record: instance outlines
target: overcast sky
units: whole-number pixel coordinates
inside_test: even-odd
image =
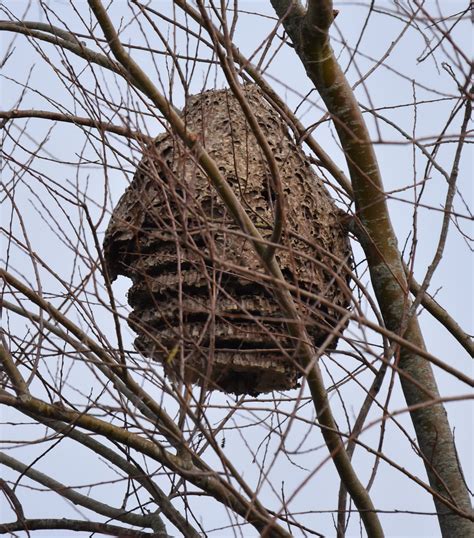
[[[357,97],[366,107],[385,108],[379,112],[417,138],[438,135],[453,108],[456,86],[441,62],[450,62],[440,46],[437,63],[432,57],[420,61],[427,49],[419,31],[410,27],[386,59],[389,69],[380,67],[355,89]],[[73,228],[84,223],[79,210],[66,201],[62,206],[52,204],[49,190],[28,174],[18,177],[15,194],[33,250],[67,280],[80,281],[81,263],[58,241],[57,232],[74,241]],[[23,82],[37,91],[27,90],[20,107],[55,110],[59,105],[79,115],[87,115],[89,105],[63,85],[41,58],[41,51],[62,62],[54,47],[43,44],[36,52],[25,37],[17,36],[14,53],[2,72],[2,110],[16,106]],[[104,169],[83,131],[71,125],[58,125],[51,131],[34,167],[51,179],[86,192],[93,219],[98,218],[104,193]],[[391,127],[366,115],[374,140],[380,132],[386,143],[375,145],[386,190],[394,194],[389,204],[400,247],[409,252],[413,235],[413,181],[422,177],[427,162]],[[331,462],[327,462],[325,447],[309,451],[323,443],[315,428],[305,443],[308,455],[278,456],[270,477],[278,491],[283,482],[287,499],[310,473],[315,473],[309,485],[296,494],[291,506],[296,511],[334,509],[339,484]],[[472,299],[474,292],[472,255],[461,232],[452,224],[444,256],[429,289],[467,331],[473,333]],[[63,440],[37,464],[67,484],[90,483],[117,479],[116,475],[84,449]],[[417,216],[416,277],[421,280],[435,253],[447,184],[443,177],[433,169]],[[430,498],[405,477],[382,463],[371,494],[377,507],[384,510],[434,511]],[[350,67],[348,77],[354,83],[380,59],[399,35],[404,23],[396,18],[373,13],[359,49],[366,57],[357,56],[357,69]],[[294,110],[312,87],[291,46],[282,46],[266,73],[267,79]],[[226,433],[219,441],[225,440],[226,452],[251,485],[257,479],[256,465],[273,456],[281,439],[276,436],[259,453],[259,461],[254,463],[245,443],[254,448],[264,440],[266,430],[251,429]],[[242,11],[234,40],[244,54],[250,55],[275,25],[271,8],[264,0],[257,2],[238,2]],[[420,317],[428,350],[454,367],[467,373],[472,369],[466,353],[440,324],[424,313]],[[472,481],[472,406],[459,402],[446,405],[467,479]],[[381,519],[388,537],[433,537],[440,536],[435,516],[382,514]],[[366,16],[368,2],[334,2],[340,11],[334,33],[336,50],[341,49],[340,36],[352,47],[358,38]],[[29,517],[78,517],[76,509],[53,495],[43,495],[26,488],[18,490]],[[407,469],[425,478],[424,470],[407,442],[389,422],[383,451]],[[126,165],[126,159],[117,162],[109,150],[108,182],[112,193],[106,209],[111,210],[132,177],[115,168]],[[52,23],[85,32],[69,2],[49,1]],[[164,56],[133,53],[157,85],[166,80],[167,65]],[[195,501],[209,530],[228,523],[226,512],[204,497]],[[99,390],[88,370],[76,364],[68,380],[70,394]],[[313,134],[340,167],[345,169],[344,158],[326,121]],[[459,187],[467,204],[472,204],[472,151],[465,150],[460,168]],[[320,120],[325,110],[315,92],[297,110],[306,126]],[[331,513],[301,515],[301,522],[328,536],[335,535]],[[20,141],[32,148],[48,134],[49,123],[32,119]],[[350,417],[356,416],[365,392],[353,385],[342,390]],[[466,388],[449,375],[435,371],[443,395],[466,394]],[[93,495],[118,506],[124,484],[103,484]],[[10,256],[11,267],[33,280],[33,266],[13,247]],[[358,448],[354,461],[365,483],[370,474],[374,459]],[[4,440],[40,436],[44,431],[6,427],[1,428]],[[158,119],[129,117],[132,127],[143,126],[152,136],[163,130]],[[93,311],[96,323],[114,340],[111,316],[98,306]],[[466,20],[454,29],[456,43],[470,51],[470,26]],[[34,446],[13,449],[12,455],[29,463],[45,449]],[[190,93],[202,91],[207,64],[198,62]],[[298,423],[287,438],[287,451],[295,450],[306,429]],[[125,2],[115,2],[110,11],[115,23],[130,18]],[[42,272],[44,291],[64,295],[64,290],[52,276]],[[5,7],[21,19],[28,4],[20,0],[5,0]],[[119,301],[125,305],[129,282],[122,277],[113,285]],[[437,158],[440,164],[449,168],[454,149],[453,144],[444,145]],[[133,23],[123,33],[134,44],[145,44],[138,27]],[[279,509],[275,493],[264,485],[260,499],[266,505]],[[118,100],[125,86],[116,86],[108,73],[101,82]],[[440,1],[447,14],[465,9],[466,1]],[[225,87],[223,76],[212,69],[205,86]],[[25,19],[46,21],[40,7],[33,2]],[[397,382],[390,410],[404,408],[404,402]],[[364,442],[377,443],[379,423],[363,434]],[[4,499],[0,503],[1,521],[15,520]],[[183,103],[183,93],[177,82],[173,89],[173,103],[180,108]],[[140,155],[121,143],[116,149],[137,161]],[[333,392],[332,401],[342,425],[346,423],[341,406]],[[468,214],[461,198],[456,196],[454,210],[461,215]],[[211,402],[232,405],[233,399],[217,393]],[[2,225],[8,228],[11,216],[7,202],[2,212]],[[170,1],[154,2],[154,7],[172,13]],[[459,224],[465,233],[472,233],[472,222],[461,218]],[[359,522],[352,517],[349,536],[358,536]],[[178,32],[177,50],[186,55],[186,42]],[[81,83],[93,87],[93,78],[87,72],[81,73]],[[120,125],[126,117],[125,103],[122,112],[110,120]],[[404,413],[398,419],[413,436],[409,419]],[[88,19],[86,3],[76,2],[80,15]],[[25,331],[25,321],[12,319],[16,331]],[[454,135],[459,131],[459,117],[447,130]],[[267,426],[276,427],[271,413],[263,414]],[[12,36],[2,33],[3,54]],[[415,111],[413,101],[430,101],[440,97],[445,100],[420,104]],[[2,409],[3,421],[19,418]],[[11,152],[14,141],[5,140],[5,153]],[[133,334],[128,330],[126,346],[132,348]],[[388,8],[392,3],[375,1],[375,7]],[[255,536],[254,528],[246,527],[243,536]],[[57,221],[45,220],[46,206]],[[68,56],[79,73],[81,61]],[[69,162],[60,166],[50,161],[54,157]],[[73,534],[44,532],[44,536],[68,536]],[[341,51],[342,66],[347,65],[348,54]],[[3,478],[17,476],[8,470],[2,469]],[[108,214],[100,224],[100,234],[105,230]],[[308,405],[301,411],[311,418],[312,412]],[[11,172],[8,168],[2,181],[10,180]],[[364,284],[370,286],[368,274],[362,275]],[[73,165],[88,158],[92,164]],[[228,536],[224,530],[209,536]],[[18,147],[14,155],[27,157]],[[213,416],[216,420],[224,411],[216,410]],[[242,412],[239,419],[243,425],[247,416]],[[146,113],[146,103],[136,103]],[[27,124],[19,121],[15,132]],[[52,373],[58,365],[48,364]],[[368,385],[370,377],[360,377]]]

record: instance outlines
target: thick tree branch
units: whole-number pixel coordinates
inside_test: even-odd
[[[0,452],[0,463],[12,469],[36,482],[57,493],[74,504],[81,506],[103,516],[135,526],[152,528],[152,519],[158,516],[155,515],[138,515],[125,510],[112,507],[94,499],[89,495],[83,495],[45,474],[34,469],[31,465],[27,465],[11,457],[4,453]]]
[[[152,497],[156,503],[159,509],[182,533],[187,538],[199,538],[200,535],[187,520],[172,504],[169,498],[149,476],[135,464],[121,456],[114,451],[98,441],[91,436],[79,431],[75,427],[60,421],[54,420],[49,420],[37,415],[29,414],[33,419],[42,423],[68,438],[77,441],[105,459],[123,471],[128,476],[140,483],[143,487]]]
[[[17,520],[20,524],[24,523],[25,519],[23,507],[14,490],[10,486],[4,479],[0,479],[0,489],[9,502],[11,508],[17,516]]]
[[[17,395],[23,394],[27,392],[28,388],[26,383],[15,364],[13,358],[8,350],[0,343],[0,362],[10,381]]]
[[[381,177],[372,143],[360,109],[353,93],[332,51],[327,30],[331,22],[332,2],[328,0],[310,0],[306,15],[298,2],[271,0],[294,44],[308,75],[321,95],[333,120],[347,160],[352,182],[357,214],[367,234],[367,240],[362,243],[368,262],[374,289],[387,327],[394,332],[398,332],[422,349],[424,342],[416,316],[407,317],[409,305],[408,286],[387,207]],[[445,409],[439,402],[428,408],[415,408],[427,398],[409,379],[400,377],[407,404],[413,408],[411,415],[430,482],[434,490],[454,501],[465,513],[471,510],[469,495],[464,483]],[[428,390],[439,401],[439,393],[430,364],[417,354],[401,347],[399,364],[400,368]],[[451,512],[435,498],[436,505],[443,536],[468,536],[474,531],[471,522]]]
[[[0,403],[30,414],[39,415],[46,419],[57,420],[83,428],[134,449],[158,462],[210,494],[223,504],[236,512],[257,528],[262,529],[271,528],[275,536],[289,537],[288,533],[274,522],[271,516],[258,511],[253,503],[245,501],[238,493],[233,491],[230,485],[223,483],[215,472],[204,472],[178,456],[172,454],[154,441],[150,441],[113,424],[101,420],[89,415],[70,410],[58,405],[51,405],[29,395],[23,395],[18,398],[11,396],[4,391],[0,391]]]
[[[23,118],[35,118],[68,123],[76,125],[94,128],[102,132],[108,132],[128,138],[132,138],[140,141],[145,144],[151,143],[153,138],[146,135],[138,131],[135,131],[129,128],[98,121],[90,118],[55,112],[52,111],[40,110],[14,109],[9,111],[0,111],[0,119],[7,120],[13,120]]]
[[[11,534],[22,531],[45,530],[68,530],[78,532],[87,532],[108,535],[116,537],[139,538],[153,537],[160,538],[166,538],[168,534],[146,532],[104,523],[68,519],[64,518],[58,519],[52,519],[43,518],[39,519],[27,519],[26,520],[0,524],[0,534]]]
[[[21,21],[17,22],[5,21],[0,21],[0,31],[6,31],[18,33],[59,46],[62,49],[68,50],[81,57],[85,60],[98,65],[124,77],[124,73],[119,66],[104,55],[96,52],[86,47],[83,43],[76,39],[72,33],[61,30],[54,26],[39,22],[31,21]]]

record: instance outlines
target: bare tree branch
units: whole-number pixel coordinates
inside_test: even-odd
[[[92,498],[88,495],[83,495],[59,482],[45,474],[34,469],[30,465],[26,465],[0,451],[0,463],[11,468],[57,493],[73,503],[81,506],[104,516],[133,525],[143,527],[152,527],[152,519],[160,516],[152,515],[146,515],[140,516],[120,509],[114,508]]]
[[[352,181],[358,216],[367,232],[368,240],[362,243],[369,265],[373,284],[387,327],[396,332],[401,330],[405,338],[424,348],[424,342],[417,320],[413,316],[407,319],[408,300],[407,295],[407,284],[396,239],[387,209],[382,182],[377,161],[360,108],[331,48],[328,31],[332,21],[332,0],[320,2],[310,1],[307,13],[297,2],[271,0],[294,44],[309,77],[313,82],[324,100],[333,120],[344,150]],[[433,488],[443,494],[453,498],[466,513],[471,510],[469,495],[463,480],[444,406],[437,404],[430,408],[413,411],[411,415],[425,462],[426,469]],[[439,393],[430,365],[419,356],[401,348],[399,367],[425,387],[437,398]],[[472,523],[449,512],[435,499],[441,528],[444,536],[472,533]],[[402,377],[401,382],[408,405],[412,406],[422,402],[424,398],[411,382]]]
[[[0,533],[77,532],[122,536],[153,536],[222,534],[276,536],[345,534],[390,535],[398,522],[451,537],[471,533],[473,517],[460,464],[467,456],[468,428],[462,414],[472,397],[464,387],[474,387],[464,349],[473,356],[473,339],[454,319],[464,315],[465,254],[472,250],[465,145],[473,142],[467,127],[472,69],[465,51],[469,10],[395,2],[344,5],[338,17],[331,0],[276,0],[252,6],[218,0],[148,4],[135,0],[118,5],[89,0],[88,4],[4,6],[0,29],[8,40],[1,63],[8,110],[0,111],[4,184],[0,233],[6,241],[0,270],[2,450],[8,478],[0,483],[15,522],[2,519]],[[59,518],[28,519],[31,503],[56,491],[64,497]],[[462,299],[449,313],[435,301],[433,274],[449,300],[456,294]],[[95,473],[78,484],[74,458],[78,451]],[[377,484],[393,482],[407,488],[390,490],[394,510],[379,510],[387,495]],[[294,388],[270,392],[272,382],[259,386],[261,371]],[[67,458],[59,483],[55,478],[54,457]],[[412,510],[412,502],[433,502],[436,510]],[[399,249],[390,218],[405,236]],[[414,278],[421,266],[428,268],[421,285]],[[133,280],[109,278],[108,263],[117,273]],[[241,360],[262,369],[254,378]],[[454,336],[445,335],[421,305]],[[417,320],[426,325],[427,351]],[[96,502],[103,487],[109,488],[105,502]],[[439,395],[430,367],[443,383]],[[396,163],[379,172],[375,151],[383,164]],[[345,159],[351,180],[337,165]],[[153,139],[157,122],[166,131]],[[412,54],[396,54],[407,44]],[[450,432],[445,406],[455,428]],[[282,89],[279,96],[266,80]],[[339,239],[349,247],[341,254]]]
[[[43,110],[22,110],[16,109],[9,111],[0,111],[0,118],[6,120],[11,120],[23,118],[36,118],[54,121],[69,123],[82,126],[95,128],[102,132],[110,132],[128,138],[132,138],[138,140],[144,144],[148,144],[152,141],[152,137],[150,137],[141,132],[132,130],[132,129],[98,121],[91,118],[84,117]]]
[[[463,330],[452,316],[432,297],[425,291],[421,299],[421,305],[448,330],[472,357],[474,357],[474,342],[472,337]],[[421,286],[414,278],[412,274],[409,279],[410,289],[411,293],[416,297],[420,297]],[[409,269],[404,265],[407,276],[410,274]]]
[[[89,521],[66,519],[68,518],[54,519],[43,518],[41,519],[26,519],[22,521],[0,524],[0,534],[10,534],[23,531],[44,530],[67,530],[81,532],[98,533],[108,535],[134,538],[157,537],[167,537],[167,534],[152,532],[154,533],[145,532],[109,524]]]

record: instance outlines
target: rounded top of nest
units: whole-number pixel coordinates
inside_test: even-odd
[[[238,226],[188,148],[173,133],[164,133],[147,150],[131,184],[114,210],[104,241],[104,255],[112,280],[120,273],[133,279],[128,301],[134,309],[129,322],[138,335],[136,344],[144,353],[160,360],[168,372],[186,379],[230,392],[263,392],[277,388],[292,388],[301,373],[285,328],[285,320],[272,294],[272,282],[264,271],[251,243]],[[349,300],[346,265],[350,257],[349,241],[339,223],[338,210],[305,154],[292,140],[285,123],[266,101],[256,85],[247,85],[242,88],[278,165],[284,199],[285,219],[281,243],[276,250],[276,257],[298,305],[303,320],[316,345],[324,340],[342,316],[340,307],[347,307]],[[181,114],[189,130],[196,134],[264,238],[271,238],[275,215],[275,194],[267,162],[237,100],[229,90],[212,90],[190,97]],[[181,350],[171,366],[165,361],[176,345]]]

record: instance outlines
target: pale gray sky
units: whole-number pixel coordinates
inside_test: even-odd
[[[440,47],[438,64],[431,57],[420,61],[426,49],[419,30],[409,27],[386,61],[390,69],[379,67],[355,92],[363,106],[390,107],[379,112],[413,135],[420,138],[439,134],[453,107],[456,85],[440,62],[451,62]],[[84,132],[70,125],[59,125],[49,132],[49,122],[30,120],[22,142],[32,148],[47,136],[48,140],[34,168],[61,186],[86,192],[93,220],[99,216],[104,193],[104,171],[100,163],[102,159],[87,142]],[[58,241],[56,231],[85,251],[74,236],[74,228],[84,223],[81,213],[66,199],[54,206],[47,188],[34,175],[19,176],[15,194],[33,250],[65,279],[78,283],[85,270],[83,261],[77,259]],[[334,536],[333,515],[323,511],[334,509],[338,490],[337,475],[323,448],[287,457],[280,453],[269,477],[277,491],[264,484],[259,495],[264,504],[276,510],[283,482],[287,500],[313,472],[311,482],[296,495],[290,506],[297,512],[321,510],[321,514],[301,515],[301,522],[327,536]],[[42,44],[36,52],[25,37],[17,36],[13,57],[6,64],[1,77],[2,110],[15,106],[24,82],[37,91],[26,90],[20,108],[55,109],[60,106],[85,116],[91,104],[70,87],[65,87],[41,58],[41,51],[62,62],[53,46]],[[377,126],[388,144],[375,145],[386,189],[394,194],[389,204],[400,247],[410,252],[413,226],[413,183],[422,177],[426,162],[393,127],[366,117],[374,139],[378,137]],[[452,223],[443,259],[429,289],[466,330],[473,332],[472,298],[474,293],[472,255],[462,235]],[[64,440],[39,461],[38,466],[69,485],[115,480],[119,477],[88,452]],[[415,273],[418,280],[422,279],[436,249],[447,185],[445,179],[433,169],[421,202],[432,207],[418,208]],[[434,511],[429,495],[383,462],[371,493],[379,510]],[[283,46],[269,68],[266,77],[294,110],[312,86],[292,48]],[[375,13],[371,18],[359,50],[367,57],[357,57],[357,68],[365,75],[399,36],[403,23],[397,18]],[[275,23],[270,5],[266,1],[239,2],[242,12],[234,41],[247,56],[265,39]],[[245,443],[254,448],[265,439],[264,429],[249,428],[225,433],[225,451],[250,484],[258,483],[257,465]],[[439,323],[424,313],[420,317],[429,351],[463,372],[473,371],[466,353]],[[472,481],[473,464],[472,407],[461,401],[446,405],[467,479]],[[381,520],[389,537],[439,537],[437,521],[432,515],[381,514]],[[30,517],[77,517],[76,508],[63,502],[59,496],[40,494],[27,488],[18,490]],[[367,11],[366,2],[334,2],[340,13],[333,34],[336,39],[342,35],[351,47],[357,42]],[[425,472],[408,443],[393,424],[388,421],[384,451],[406,469],[425,479]],[[74,2],[75,13],[69,1],[48,1],[52,22],[80,30],[78,15],[90,20],[86,3]],[[225,525],[230,521],[225,511],[207,498],[195,498],[196,513],[201,513],[207,530]],[[98,393],[99,388],[87,368],[75,365],[68,380],[68,393]],[[142,63],[152,80],[160,84],[158,74],[166,81],[168,67],[164,57],[135,52],[133,57]],[[115,204],[131,177],[114,168],[118,163],[108,149],[108,184]],[[343,156],[327,123],[323,123],[313,135],[340,166],[345,169]],[[472,151],[465,149],[458,184],[467,204],[472,204]],[[322,118],[322,102],[314,92],[298,111],[307,126]],[[435,370],[443,396],[468,393],[465,386],[443,372]],[[93,492],[95,497],[119,505],[125,485],[108,483]],[[365,392],[353,385],[342,390],[350,418],[356,415]],[[33,280],[33,268],[24,255],[13,249],[10,253],[10,266]],[[353,460],[364,482],[368,479],[374,460],[359,447]],[[2,432],[4,440],[40,436],[44,431],[3,426]],[[112,318],[97,304],[92,311],[98,325],[114,341]],[[163,129],[155,117],[129,117],[131,125],[143,125],[153,136]],[[470,51],[470,30],[467,20],[456,27],[453,34],[465,51]],[[297,450],[306,428],[296,423],[286,439],[287,451]],[[12,455],[28,463],[43,451],[35,445],[11,450]],[[258,451],[260,463],[272,458],[281,439],[276,435]],[[119,100],[125,84],[116,85],[109,73],[103,73],[102,87]],[[43,290],[64,294],[65,288],[42,270]],[[192,93],[202,90],[207,64],[198,64],[191,87]],[[114,2],[110,11],[115,23],[119,23],[121,15],[130,20],[125,1]],[[5,0],[4,7],[20,18],[28,5],[22,0]],[[436,161],[449,168],[455,145],[445,144],[440,151]],[[439,3],[448,14],[465,9],[466,1],[444,0]],[[319,433],[314,428],[302,448],[310,450],[323,444]],[[139,28],[133,23],[124,32],[134,44],[144,44]],[[377,423],[361,436],[363,441],[376,444],[381,424]],[[113,286],[119,300],[126,304],[127,281],[122,278]],[[390,407],[391,411],[405,406],[397,381]],[[223,76],[211,68],[206,87],[223,86]],[[26,19],[46,21],[39,4],[32,4]],[[2,498],[0,512],[2,522],[16,519]],[[331,399],[341,425],[345,423],[343,411],[334,392]],[[95,87],[88,68],[79,75],[83,86]],[[182,94],[178,80],[173,90],[174,105],[182,107]],[[350,521],[350,536],[359,536],[359,522],[355,516]],[[2,211],[2,225],[8,228],[11,214],[7,203]],[[212,401],[216,404],[232,404],[232,399],[216,393]],[[472,220],[458,219],[463,231],[472,235]],[[461,199],[457,196],[454,208],[459,215],[468,215]],[[111,120],[119,125],[126,119],[125,105]],[[276,427],[275,415],[262,413],[266,427]],[[155,0],[154,7],[172,12],[171,2]],[[398,416],[400,423],[414,436],[407,414]],[[66,55],[78,73],[86,63]],[[2,420],[25,420],[2,409]],[[42,202],[57,222],[46,222],[38,213],[46,214]],[[351,66],[347,76],[354,83],[361,75]],[[186,55],[186,42],[179,33],[178,51]],[[432,101],[440,96],[446,100],[418,105],[416,112],[412,101]],[[454,135],[459,131],[459,116],[447,130]],[[19,334],[25,333],[25,321],[14,319]],[[131,150],[123,143],[115,148],[128,157]],[[37,534],[45,536],[73,536],[59,531]],[[375,1],[375,7],[388,8],[393,3]],[[128,329],[126,346],[132,347],[133,335]],[[247,526],[242,535],[255,536],[255,530]],[[2,33],[3,50],[12,36]],[[76,166],[79,159],[89,159],[93,164]],[[63,165],[53,164],[51,156],[68,162]],[[5,140],[5,151],[10,152],[14,141]],[[347,65],[347,52],[341,52],[342,66]],[[3,478],[16,476],[2,467]],[[108,219],[106,215],[99,228],[103,234]],[[208,536],[232,536],[223,530]],[[16,150],[16,157],[26,159],[24,151]],[[309,404],[301,412],[312,417]],[[27,124],[19,121],[12,134]],[[3,181],[8,181],[12,173],[7,168]],[[146,104],[138,102],[137,107],[145,113]],[[218,409],[213,416],[216,420],[224,414]],[[362,275],[363,282],[369,287],[368,274]],[[262,396],[260,406],[271,407]],[[361,382],[370,383],[369,376],[361,376]],[[97,151],[103,150],[98,142],[92,142]],[[246,420],[244,412],[238,418],[243,425]],[[54,372],[58,366],[52,363],[47,366]],[[127,98],[139,101],[136,93]],[[341,370],[332,373],[340,378]],[[61,297],[50,297],[58,303]],[[17,221],[13,224],[21,234]]]

